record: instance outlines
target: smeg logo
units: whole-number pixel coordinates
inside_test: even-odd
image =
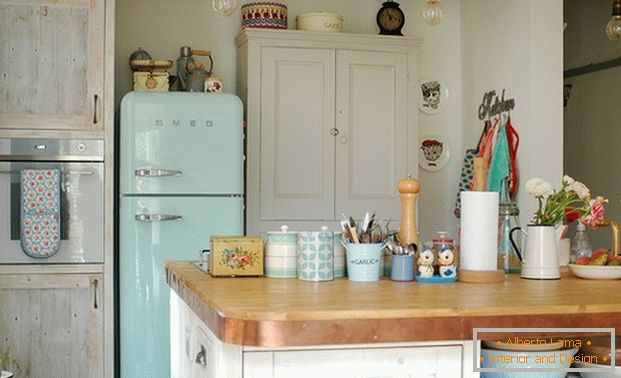
[[[155,119],[155,127],[179,127],[183,126],[196,127],[213,127],[214,125],[213,120],[178,120],[180,119],[169,120]]]

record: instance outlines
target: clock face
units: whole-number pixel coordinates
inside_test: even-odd
[[[400,31],[404,24],[404,15],[402,11],[398,7],[397,3],[392,3],[384,3],[384,5],[379,11],[377,15],[377,22],[380,29],[380,34],[385,34],[402,35]],[[388,6],[385,4],[389,4]]]

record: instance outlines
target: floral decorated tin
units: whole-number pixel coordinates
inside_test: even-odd
[[[209,261],[209,269],[212,276],[262,276],[264,272],[264,258],[263,239],[257,236],[213,236],[210,238],[211,244],[211,251]]]

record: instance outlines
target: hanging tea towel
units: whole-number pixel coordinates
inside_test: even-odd
[[[58,169],[24,169],[20,171],[21,177],[21,244],[23,252],[32,258],[48,258],[55,254],[60,246],[60,173]]]
[[[489,169],[487,184],[487,191],[500,192],[503,178],[509,176],[510,172],[510,163],[509,148],[506,130],[506,122],[503,122],[500,129],[494,148]]]

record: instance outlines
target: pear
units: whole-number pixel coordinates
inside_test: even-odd
[[[606,265],[608,259],[608,255],[606,254],[602,254],[594,259],[588,264],[591,265],[602,266]]]

